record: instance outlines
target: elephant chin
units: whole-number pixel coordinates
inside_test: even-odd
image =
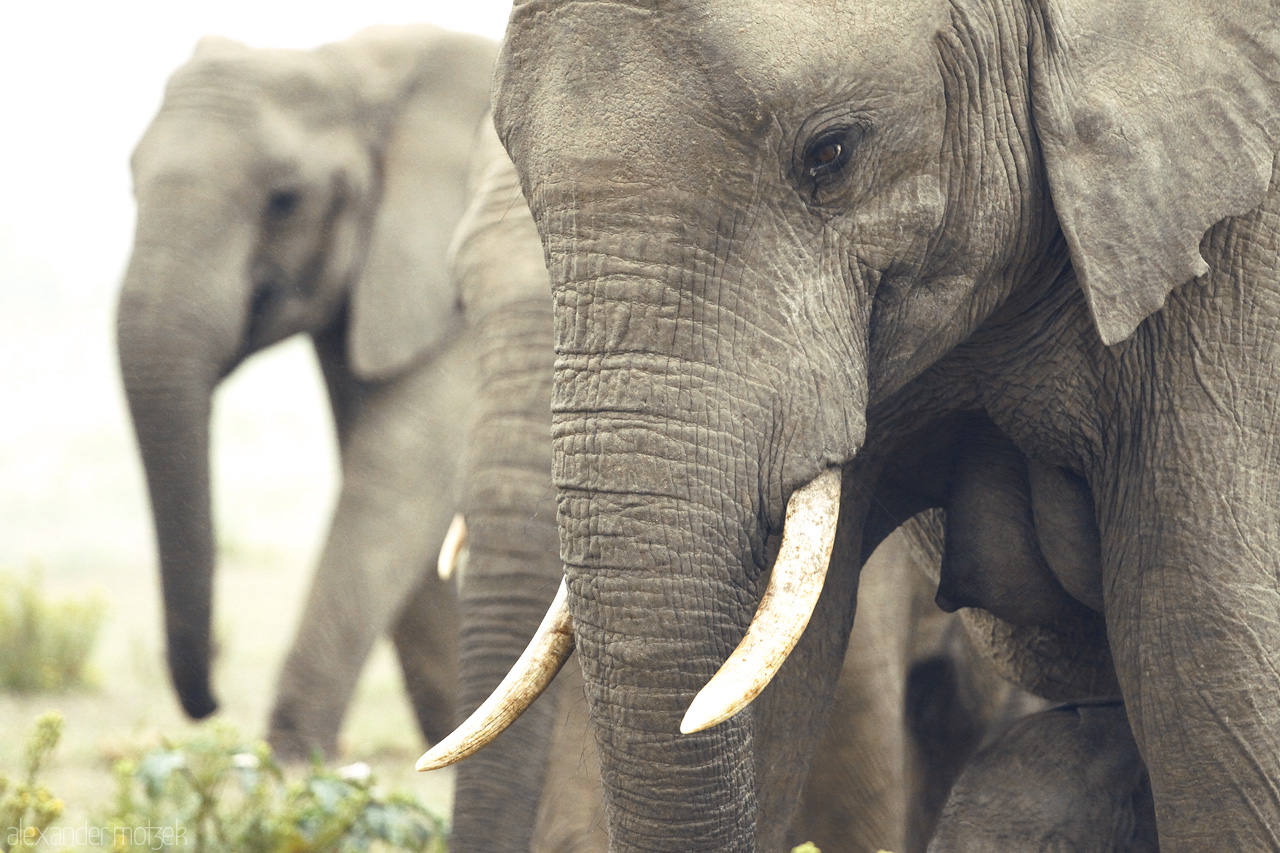
[[[737,714],[753,701],[777,673],[801,637],[821,594],[833,549],[840,504],[842,469],[831,467],[794,492],[788,503],[781,547],[759,608],[742,641],[713,677],[694,698],[680,726],[681,732],[687,734],[709,728]],[[488,744],[518,717],[546,689],[572,652],[574,639],[564,580],[529,646],[496,690],[463,724],[419,759],[415,768],[420,771],[438,769],[460,761]]]

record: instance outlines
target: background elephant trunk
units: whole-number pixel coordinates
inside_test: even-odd
[[[212,581],[215,551],[210,492],[209,427],[212,389],[237,359],[235,342],[244,319],[245,301],[220,307],[213,296],[226,288],[198,284],[219,274],[217,268],[140,238],[128,268],[117,309],[117,336],[122,378],[146,475],[158,545],[170,673],[184,710],[195,719],[207,716],[218,708],[210,687]],[[165,218],[157,212],[153,217],[139,216],[139,235],[145,235],[149,222]],[[169,219],[174,233],[185,233]]]
[[[562,573],[556,536],[554,496],[549,483],[550,440],[549,427],[551,325],[545,294],[501,307],[483,316],[475,327],[482,346],[480,407],[469,440],[468,489],[463,501],[469,536],[469,554],[459,584],[463,631],[460,640],[460,697],[464,716],[478,707],[505,675],[534,632],[555,593]],[[529,851],[548,759],[556,701],[548,695],[528,709],[496,742],[458,767],[455,802],[467,805],[454,811],[453,840],[460,849],[494,851]]]

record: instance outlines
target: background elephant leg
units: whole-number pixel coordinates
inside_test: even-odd
[[[909,745],[912,787],[904,848],[909,853],[925,850],[955,781],[976,751],[1013,721],[1043,708],[1047,703],[1004,681],[975,649],[958,617],[935,610],[922,621],[934,624],[919,631],[918,639],[924,641],[913,654],[913,662],[907,673],[904,710]]]
[[[456,342],[412,372],[382,387],[361,386],[358,391],[326,340],[316,342],[334,403],[342,441],[343,485],[330,531],[295,639],[283,666],[268,736],[273,747],[286,759],[306,758],[315,748],[334,755],[342,719],[374,640],[385,632],[427,572],[435,572],[435,556],[457,506],[457,480],[463,437],[474,395],[473,365],[468,347]],[[421,590],[436,590],[435,597],[421,596],[415,610],[423,620],[457,606],[447,587],[426,585]],[[431,727],[435,732],[450,726],[451,712]],[[436,688],[449,693],[456,687],[444,683]]]
[[[440,580],[435,571],[427,570],[401,610],[392,629],[392,638],[398,657],[405,687],[421,731],[428,742],[436,743],[451,731],[456,711],[456,689],[458,674],[458,615],[450,582]]]
[[[864,566],[859,584],[857,613],[827,729],[816,752],[790,836],[793,843],[811,840],[821,849],[856,851],[886,849],[915,853],[924,851],[952,784],[989,732],[1011,720],[1042,707],[1044,703],[1007,683],[974,651],[958,618],[940,611],[933,602],[934,582],[921,561],[926,556],[897,533],[884,540]]]
[[[589,727],[589,720],[580,665],[575,658],[568,662],[557,677],[557,707],[547,777],[549,783],[544,786],[531,848],[532,853],[607,853],[609,847],[602,792],[599,761]]]
[[[1155,853],[1158,849],[1153,802],[1149,780],[1130,731],[1124,708],[1118,701],[1101,700],[1057,707],[1019,719],[974,757],[955,784],[929,850],[934,853],[982,853],[986,851],[1079,850],[1094,853]]]
[[[912,629],[915,568],[907,562],[897,536],[890,536],[864,565],[859,583],[857,612],[827,726],[814,756],[810,775],[803,790],[789,838],[792,845],[812,840],[821,850],[852,851],[903,850],[903,830],[908,808],[905,772],[907,748],[902,722],[904,669],[907,663]]]

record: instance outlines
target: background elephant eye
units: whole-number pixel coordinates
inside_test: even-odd
[[[294,190],[282,190],[272,193],[267,203],[266,210],[267,217],[274,220],[281,220],[287,218],[295,212],[299,203],[299,193]]]

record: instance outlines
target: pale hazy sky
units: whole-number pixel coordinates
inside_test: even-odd
[[[0,7],[0,571],[23,569],[33,560],[49,568],[51,578],[147,561],[152,545],[141,472],[120,389],[114,346],[114,302],[131,246],[135,212],[127,160],[158,107],[166,79],[188,57],[199,38],[212,32],[260,46],[305,48],[343,39],[369,24],[425,21],[500,38],[511,0],[358,0],[354,2],[239,0],[193,3],[176,0],[75,0],[59,3],[10,2]],[[219,389],[214,416],[215,513],[220,534],[242,542],[276,541],[304,549],[318,544],[337,476],[332,430],[314,362],[304,341],[292,341],[256,357]]]
[[[12,3],[0,16],[0,311],[7,303],[5,290],[16,287],[56,287],[65,294],[114,289],[128,253],[134,218],[127,164],[129,153],[157,108],[166,77],[188,57],[197,39],[215,32],[259,46],[308,47],[344,38],[368,24],[424,21],[499,38],[506,22],[511,0],[359,0],[352,2],[245,0],[193,3],[176,0],[118,0],[108,3],[74,0],[68,3]]]

